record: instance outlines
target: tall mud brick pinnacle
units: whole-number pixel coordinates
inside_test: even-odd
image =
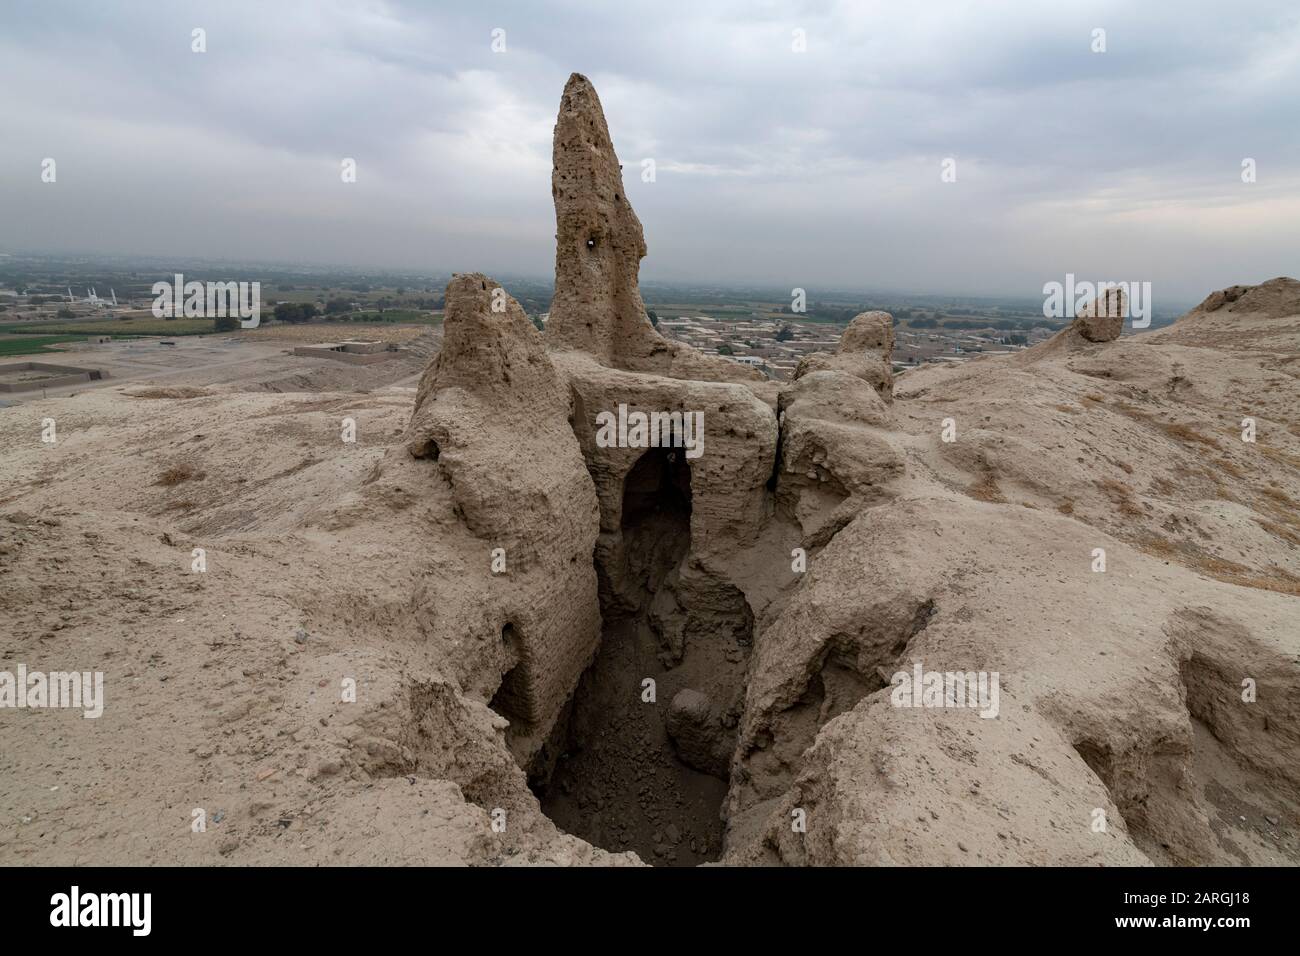
[[[554,132],[552,190],[557,220],[555,289],[546,335],[550,348],[583,350],[608,367],[686,378],[735,381],[762,379],[760,374],[733,363],[686,350],[662,337],[650,323],[638,286],[640,261],[647,252],[642,226],[624,191],[621,166],[615,152],[598,95],[587,77],[574,73],[566,84]]]
[[[566,85],[554,134],[552,188],[557,220],[556,280],[549,329],[556,343],[583,349],[605,364],[616,364],[616,352],[626,348],[639,354],[651,340],[659,338],[648,321],[638,287],[639,262],[647,250],[640,221],[624,195],[621,172],[597,93],[586,77],[574,73]]]

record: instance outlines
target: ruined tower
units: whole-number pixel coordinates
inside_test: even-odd
[[[640,262],[647,250],[641,223],[627,198],[618,161],[597,93],[587,77],[574,73],[566,83],[554,133],[552,187],[557,222],[555,289],[546,335],[550,348],[582,350],[609,367],[681,378],[721,381],[761,380],[761,374],[723,359],[699,353],[664,339],[649,321],[638,284]]]

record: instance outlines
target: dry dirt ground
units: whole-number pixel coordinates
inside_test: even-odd
[[[290,391],[362,390],[416,379],[442,336],[438,327],[314,323],[301,326],[270,325],[231,334],[120,339],[104,344],[68,343],[57,347],[58,353],[45,355],[45,361],[101,370],[106,378],[92,383],[34,392],[7,393],[3,400],[21,402],[44,397],[63,397],[98,388],[119,389],[134,382],[148,382],[157,387],[201,387],[215,383],[249,390]],[[333,360],[292,354],[293,347],[348,339],[390,342],[404,350],[387,362],[365,366],[350,365]],[[41,356],[18,356],[14,362]]]
[[[1248,292],[1233,311],[1193,312],[1170,330],[1090,346],[911,372],[899,379],[883,437],[907,469],[887,498],[862,509],[810,554],[808,574],[755,611],[754,639],[721,650],[743,669],[742,717],[727,779],[706,778],[700,800],[653,730],[638,751],[617,733],[611,751],[560,755],[540,804],[507,746],[491,686],[477,686],[475,619],[491,596],[486,546],[462,526],[446,483],[402,447],[416,394],[409,386],[354,392],[250,392],[217,383],[188,391],[132,385],[0,409],[0,668],[103,670],[107,706],[98,720],[68,710],[0,709],[0,863],[605,863],[666,862],[910,863],[1297,862],[1300,858],[1300,598],[1299,284],[1285,281]],[[912,660],[1001,672],[1001,716],[890,707],[887,672]],[[579,694],[582,732],[599,735],[620,721]],[[873,674],[861,664],[876,632],[890,641]],[[782,825],[794,808],[807,812],[807,833]],[[542,810],[604,847],[563,833]],[[1241,441],[1244,417],[1256,419],[1256,442]],[[1106,549],[1106,572],[1092,572],[1094,548]],[[1255,702],[1240,699],[1243,678],[1257,682]],[[56,443],[40,441],[45,418],[56,422]],[[661,676],[670,669],[651,661],[631,669]],[[193,571],[194,548],[205,549],[206,572]],[[355,421],[355,443],[342,440],[344,419]],[[956,424],[956,441],[941,440],[945,418]]]

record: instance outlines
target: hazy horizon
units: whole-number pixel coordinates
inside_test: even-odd
[[[1069,271],[1087,280],[1152,281],[1159,302],[1196,302],[1214,288],[1295,273],[1300,256],[1300,149],[1300,11],[1275,2],[1239,4],[1228,28],[1212,3],[1005,5],[983,10],[945,3],[907,11],[882,4],[620,5],[592,12],[571,4],[498,4],[468,12],[404,3],[97,5],[57,2],[0,12],[0,79],[10,90],[0,160],[0,252],[215,260],[391,271],[476,271],[541,279],[551,274],[554,252],[549,139],[564,82],[572,70],[589,75],[602,98],[630,198],[646,229],[646,282],[901,292],[1033,298]],[[206,30],[206,53],[191,52],[193,28]],[[356,182],[341,181],[343,159],[356,159]],[[57,161],[56,182],[41,181],[46,157]],[[1246,158],[1256,162],[1257,182],[1241,180]],[[646,158],[654,159],[655,180],[641,180]],[[1098,28],[1105,30],[1105,52],[1093,52]],[[940,179],[951,157],[957,181]]]

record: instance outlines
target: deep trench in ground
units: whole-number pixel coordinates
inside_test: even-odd
[[[609,851],[635,851],[642,860],[657,865],[691,866],[719,858],[724,827],[719,813],[727,791],[726,768],[742,693],[752,626],[738,591],[735,613],[692,614],[684,605],[679,573],[690,547],[691,490],[689,465],[681,454],[654,448],[639,460],[625,480],[620,540],[597,558],[604,625],[601,644],[552,737],[559,755],[546,776],[535,774],[531,782],[545,813],[563,830]],[[687,733],[695,744],[676,742],[669,732],[669,715],[675,695],[690,689],[698,721],[684,732],[680,720],[672,724],[681,740]],[[698,726],[713,748],[700,747]],[[647,680],[653,680],[653,700],[649,700]],[[699,700],[711,704],[704,715]]]

